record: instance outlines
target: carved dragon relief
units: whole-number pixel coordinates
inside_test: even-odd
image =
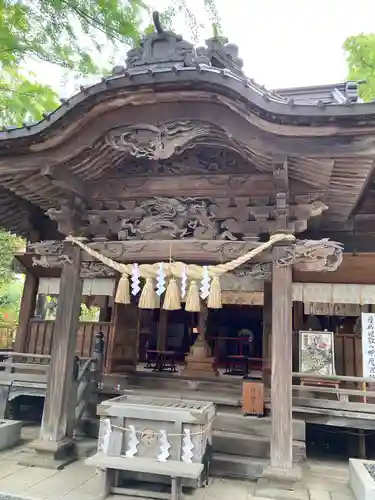
[[[114,177],[125,176],[135,176],[139,177],[158,176],[188,175],[195,174],[243,174],[250,175],[253,171],[255,175],[259,170],[239,155],[231,151],[206,148],[207,149],[186,152],[183,156],[172,159],[153,161],[141,158],[132,161],[126,160],[118,166],[112,169]]]
[[[320,240],[299,240],[293,245],[285,247],[285,255],[277,260],[276,263],[279,266],[284,266],[293,265],[296,270],[301,271],[311,271],[315,272],[326,271],[335,271],[343,261],[343,244],[325,238]]]
[[[201,121],[187,120],[182,120],[163,124],[159,127],[149,124],[141,124],[131,125],[114,129],[108,132],[106,139],[107,144],[113,148],[124,152],[137,158],[146,158],[150,160],[164,160],[169,158],[174,155],[179,155],[198,144],[206,143],[208,144],[212,143],[217,144],[218,140],[231,142],[224,130],[210,123],[205,123]]]
[[[272,205],[257,206],[247,197],[204,199],[206,198],[184,197],[175,198],[155,197],[141,201],[133,200],[123,201],[123,209],[107,210],[84,210],[83,206],[70,201],[64,202],[59,210],[50,208],[47,213],[51,219],[57,221],[59,231],[64,234],[77,234],[98,239],[139,240],[163,240],[192,238],[200,240],[239,240],[257,237],[261,233],[274,233],[277,229],[277,208]],[[328,206],[316,199],[310,203],[292,205],[289,209],[288,230],[298,233],[304,231],[307,226],[307,220],[321,214]]]
[[[119,240],[164,240],[194,238],[200,240],[232,240],[253,239],[257,237],[259,233],[273,233],[276,228],[276,214],[273,206],[250,206],[248,198],[224,198],[211,200],[196,198],[170,198],[156,197],[138,203],[134,201],[128,203],[128,208],[124,210],[102,211],[93,211],[86,214],[87,224],[83,229],[85,235],[109,239],[116,235]],[[309,204],[291,206],[289,227],[290,231],[299,232],[305,230],[308,218],[321,214],[327,207],[321,202],[315,201]]]

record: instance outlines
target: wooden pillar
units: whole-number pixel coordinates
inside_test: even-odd
[[[278,267],[277,261],[284,253],[284,246],[274,246],[273,253],[272,298],[272,341],[271,364],[272,368],[271,381],[272,434],[271,447],[271,467],[282,469],[292,469],[292,463],[292,270],[291,266]]]
[[[109,308],[109,298],[108,296],[104,296],[104,302],[100,308],[99,318],[99,322],[108,322],[110,321]]]
[[[167,339],[168,317],[168,311],[164,309],[160,308],[159,313],[159,318],[157,332],[157,349],[160,350],[166,350],[167,346]]]
[[[138,335],[139,323],[138,325],[139,309],[135,303],[125,305],[115,303],[114,309],[113,323],[111,327],[110,337],[108,345],[106,369],[107,372],[120,373],[134,372],[136,370],[138,358]]]
[[[82,281],[80,277],[81,259],[81,251],[79,247],[69,245],[65,252],[70,259],[70,263],[65,263],[61,273],[60,288],[52,347],[51,361],[39,442],[34,446],[36,450],[52,453],[53,458],[57,459],[66,454],[74,448],[74,443],[70,435],[68,435],[74,409],[74,405],[71,404],[71,399],[76,397],[73,390],[73,376],[76,339],[79,322],[80,308],[82,297]]]
[[[34,315],[35,308],[38,289],[38,278],[27,269],[26,273],[22,297],[21,300],[18,325],[14,348],[16,352],[27,352],[27,344],[30,318]]]
[[[262,376],[265,389],[270,389],[271,385],[271,350],[272,328],[272,282],[268,281],[264,281],[264,294],[263,317],[263,329],[262,352],[262,356],[263,360],[262,365]]]

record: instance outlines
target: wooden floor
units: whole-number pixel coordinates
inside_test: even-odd
[[[141,367],[133,374],[113,374],[104,376],[102,393],[101,398],[110,397],[121,393],[126,389],[162,397],[184,398],[196,400],[211,401],[219,406],[232,407],[240,409],[242,397],[242,378],[238,376],[224,375],[222,371],[219,376],[200,380],[184,377],[183,371],[176,373],[156,373]],[[309,399],[301,399],[298,393],[293,394],[293,418],[302,419],[308,423],[359,429],[375,429],[375,417],[373,405],[359,402],[353,405],[340,401],[333,395],[314,394],[313,387]],[[271,407],[269,391],[265,390],[265,402],[266,410],[270,411]],[[249,375],[259,376],[261,372],[254,372]]]

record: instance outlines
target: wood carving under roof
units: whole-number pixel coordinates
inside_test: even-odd
[[[255,280],[270,280],[272,277],[272,263],[261,263],[253,264],[244,268],[239,269],[234,271],[234,275],[240,277],[245,277],[247,276]]]
[[[51,220],[56,221],[59,232],[66,235],[71,234],[76,234],[77,230],[82,227],[84,219],[85,202],[81,197],[73,196],[68,199],[61,200],[59,209],[52,208],[47,210],[47,214]]]
[[[254,164],[249,162],[233,151],[216,148],[200,148],[187,151],[182,155],[174,157],[170,159],[154,161],[142,158],[138,158],[134,160],[125,159],[117,166],[107,171],[110,178],[118,178],[126,175],[130,175],[139,177],[154,176],[169,176],[199,174],[209,174],[213,175],[222,174],[259,174],[260,170]]]
[[[260,244],[255,241],[201,241],[189,239],[185,240],[178,240],[162,241],[158,240],[128,241],[98,241],[90,243],[90,247],[98,251],[104,255],[120,262],[128,263],[135,262],[144,262],[167,261],[172,257],[175,261],[177,259],[188,262],[204,263],[217,263],[229,261],[251,250]],[[55,257],[65,254],[65,242],[46,241],[34,244],[29,248],[39,255],[48,257],[52,256]],[[94,260],[84,253],[83,260],[89,262]],[[261,258],[267,258],[267,254],[263,254]]]
[[[80,274],[82,278],[111,278],[116,276],[116,272],[112,269],[108,267],[101,263],[93,261],[94,262],[82,262]],[[54,255],[42,255],[37,257],[33,255],[32,260],[33,266],[39,266],[45,268],[62,268],[66,264],[72,263],[70,258],[64,253],[58,256]],[[21,265],[20,261],[15,261],[17,262]],[[25,272],[24,268],[21,272]]]
[[[168,261],[171,257],[175,260],[190,263],[199,263],[214,264],[229,261],[241,256],[256,247],[259,243],[252,241],[245,242],[213,241],[179,240],[181,241],[163,241],[93,242],[88,245],[102,254],[119,262],[129,263],[136,262],[140,263]],[[296,244],[285,247],[284,255],[275,263],[279,266],[292,265],[295,270],[312,272],[335,271],[342,262],[343,254],[343,249],[340,243],[326,239],[321,240],[296,240]],[[34,257],[36,266],[60,267],[66,260],[65,246],[64,242],[46,241],[33,244],[33,249],[37,255],[42,257]],[[272,257],[270,252],[264,252],[247,266],[237,270],[238,276],[247,275],[253,279],[270,279]],[[111,271],[101,265],[84,253],[83,258],[86,275],[90,274],[109,276]]]
[[[150,160],[165,160],[175,155],[179,155],[188,149],[192,148],[198,144],[217,144],[223,141],[230,143],[232,142],[225,130],[209,122],[205,122],[198,120],[176,120],[157,126],[150,124],[136,124],[118,128],[109,131],[106,137],[107,143],[115,149],[126,153],[137,158],[146,158]]]
[[[87,225],[81,228],[81,233],[96,238],[110,238],[116,235],[119,240],[163,240],[192,238],[200,240],[236,240],[256,237],[259,233],[272,233],[278,229],[278,208],[273,205],[253,205],[249,197],[221,198],[211,199],[205,198],[172,198],[156,197],[150,199],[128,202],[128,208],[120,210],[95,210],[86,212]],[[327,207],[318,200],[311,203],[291,206],[288,212],[288,218],[286,222],[286,229],[295,232],[301,232],[305,230],[309,219],[321,214]]]
[[[295,244],[284,247],[284,255],[275,262],[279,266],[284,266],[293,265],[297,271],[308,271],[312,272],[327,271],[335,271],[343,261],[343,248],[342,244],[328,239],[323,239],[319,240],[297,240]]]

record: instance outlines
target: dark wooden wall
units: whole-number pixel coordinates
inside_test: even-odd
[[[375,284],[375,253],[362,253],[357,255],[349,254],[344,254],[344,258],[342,263],[336,271],[332,272],[320,272],[315,273],[311,272],[302,272],[294,271],[293,276],[293,282],[326,283],[371,284]]]
[[[24,351],[37,354],[51,354],[52,343],[52,339],[55,323],[54,321],[41,320],[37,319],[31,319],[29,322],[29,326],[27,339]],[[107,339],[109,334],[111,323],[107,322],[80,322],[79,328],[77,333],[76,354],[78,356],[88,357],[92,355],[94,346],[96,333],[103,332],[105,339],[105,345],[107,345]]]

